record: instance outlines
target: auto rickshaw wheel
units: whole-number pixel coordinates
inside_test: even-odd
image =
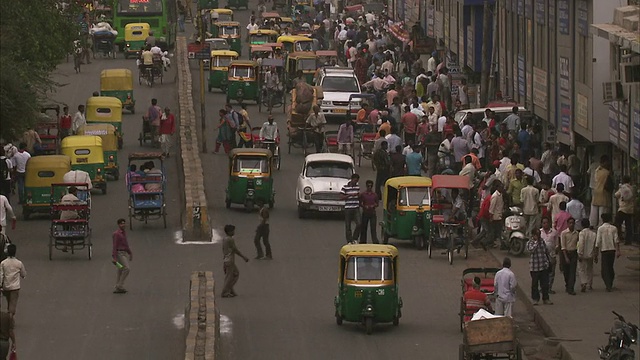
[[[453,261],[453,250],[451,249],[447,249],[447,255],[449,264],[452,265]]]
[[[88,259],[91,260],[92,258],[92,245],[88,245]]]
[[[163,218],[163,223],[165,230],[167,227],[166,210],[166,207],[163,206],[162,214]]]
[[[52,260],[53,246],[53,241],[54,241],[52,237],[50,235],[49,242],[49,246],[48,244],[49,252],[49,260]]]
[[[131,200],[130,199],[129,212],[129,226],[130,230],[134,230],[133,229],[132,225],[133,223],[132,219],[133,220],[131,204]]]
[[[373,318],[371,317],[366,317],[364,322],[365,324],[365,330],[367,335],[369,335],[372,333],[373,327]]]
[[[101,191],[103,195],[106,195],[107,193],[107,186],[105,181],[105,184],[102,186]]]
[[[464,344],[460,344],[459,347],[459,360],[464,360],[466,359],[465,354],[465,346]]]
[[[113,176],[114,180],[117,181],[119,180],[119,170],[120,169],[116,168],[114,173]]]
[[[29,220],[31,213],[29,210],[23,209],[23,219],[25,220]]]
[[[519,343],[516,345],[515,352],[515,360],[522,360],[522,349],[520,344]]]
[[[393,320],[393,324],[394,326],[398,326],[399,324],[399,316],[395,316]]]
[[[336,324],[340,326],[343,324],[343,320],[341,316],[340,315],[336,313],[335,318],[336,316]]]
[[[231,206],[231,202],[228,198],[225,202],[226,207],[228,210]]]
[[[465,240],[464,251],[464,258],[465,260],[468,259],[469,245],[469,240],[467,239]]]
[[[464,328],[464,324],[465,308],[464,297],[461,297],[460,304],[459,318],[460,328],[460,332],[463,332]]]
[[[131,106],[130,110],[131,114],[135,114],[135,107],[133,106]]]
[[[427,247],[428,258],[431,258],[432,256],[433,240],[434,239],[430,239],[428,242]]]
[[[424,237],[422,236],[415,236],[414,239],[414,246],[415,246],[417,250],[423,250],[424,248]]]
[[[268,202],[268,205],[269,209],[273,209],[274,205],[274,201],[272,200]]]

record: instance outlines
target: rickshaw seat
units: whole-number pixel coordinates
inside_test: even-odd
[[[72,219],[62,220],[58,219],[56,220],[52,220],[52,223],[56,225],[75,224],[84,224],[88,223],[88,220],[86,219]]]
[[[363,142],[371,141],[375,141],[375,139],[376,133],[363,133],[361,138]]]
[[[444,215],[433,215],[432,220],[432,221],[434,224],[439,223],[443,223],[445,222],[445,218]]]
[[[483,278],[481,279],[480,290],[484,293],[493,293],[495,289],[494,286],[494,279],[492,278]],[[468,291],[468,290],[472,289],[473,285],[473,278],[469,277],[464,279],[464,292]]]

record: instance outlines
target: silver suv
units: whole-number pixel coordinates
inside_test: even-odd
[[[326,67],[321,70],[316,82],[316,86],[322,87],[324,98],[321,103],[321,111],[326,117],[335,116],[344,116],[349,110],[349,99],[351,94],[361,94],[361,88],[353,69],[338,67]],[[360,109],[359,105],[360,99],[353,99],[351,109],[354,114]]]

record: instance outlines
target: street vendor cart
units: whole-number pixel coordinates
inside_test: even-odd
[[[470,321],[464,325],[463,338],[463,343],[459,347],[459,360],[465,360],[488,359],[501,359],[518,360],[522,359],[522,349],[516,338],[514,325],[512,317],[497,317],[488,319],[474,320]]]

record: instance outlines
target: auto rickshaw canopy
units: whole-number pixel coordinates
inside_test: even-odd
[[[263,17],[261,18],[265,20],[276,19],[281,19],[281,17],[279,13],[277,12],[263,12],[261,16]]]
[[[251,156],[265,156],[270,159],[273,155],[271,151],[269,149],[253,148],[234,148],[236,149],[232,149],[229,153],[229,158],[232,159],[237,156],[244,156],[242,155]]]
[[[219,15],[223,15],[230,16],[230,20],[233,19],[234,11],[231,9],[221,8],[217,8],[215,9],[211,9],[210,11],[210,15],[213,15],[214,12],[218,14]]]
[[[398,257],[398,251],[396,247],[391,245],[385,244],[349,244],[343,246],[340,251],[340,255],[343,259],[349,256],[387,256],[393,258]]]
[[[82,126],[78,130],[78,135],[99,136],[102,140],[102,146],[105,151],[117,151],[117,140],[116,128],[110,124],[106,124],[101,123],[97,124],[89,124]]]
[[[231,34],[227,33],[223,30],[219,30],[218,33],[218,37],[222,38],[226,36],[240,36],[240,23],[235,21],[219,21],[214,23],[214,26],[218,27],[220,29],[226,29],[230,28],[235,29],[234,34]]]
[[[63,155],[43,155],[30,158],[26,167],[25,182],[25,186],[31,187],[36,186],[50,186],[50,183],[63,182],[64,175],[71,170],[71,160],[69,156]],[[46,179],[45,183],[39,184],[40,179]]]
[[[67,148],[88,147],[94,147],[98,146],[102,147],[102,140],[99,136],[89,135],[75,135],[69,136],[64,138],[61,143],[61,148],[63,149]]]
[[[125,25],[125,31],[124,35],[125,41],[132,41],[145,40],[149,35],[151,28],[149,23],[130,23]]]
[[[399,190],[402,188],[419,187],[423,187],[432,188],[432,181],[430,178],[419,176],[402,176],[400,177],[394,177],[386,181],[383,191],[382,196],[383,208],[387,209],[389,204],[388,197],[388,187],[395,188],[393,189]]]
[[[251,45],[250,48],[251,55],[252,54],[256,52],[269,52],[269,53],[273,52],[273,48],[269,46],[259,45]]]
[[[259,29],[257,30],[252,30],[248,33],[251,35],[274,35],[276,36],[280,34],[277,31],[269,29]]]
[[[87,122],[122,122],[122,103],[119,98],[106,96],[100,96],[98,97],[91,97],[87,99],[86,106],[86,118]]]
[[[133,90],[133,76],[131,70],[127,69],[106,69],[101,71],[100,80],[100,91],[112,91],[129,90]]]
[[[433,189],[443,188],[447,188],[451,189],[455,188],[460,189],[469,189],[469,176],[453,175],[434,175],[431,179]]]

